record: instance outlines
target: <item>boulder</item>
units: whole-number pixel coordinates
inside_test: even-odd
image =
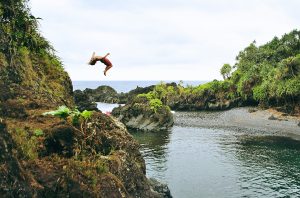
[[[88,96],[89,100],[95,102],[113,103],[118,103],[119,101],[118,96],[118,92],[117,94],[116,90],[109,86],[103,85],[104,86],[100,86],[95,89],[90,89],[88,88],[83,91],[84,94]]]
[[[167,130],[172,127],[174,123],[173,116],[171,112],[169,107],[165,105],[161,105],[156,109],[151,106],[151,102],[144,98],[140,98],[136,97],[132,102],[124,106],[120,106],[112,110],[112,115],[116,117],[123,123],[124,123],[127,128],[144,131],[158,131]]]
[[[269,118],[268,116],[268,120],[278,120],[278,118],[277,118],[272,114]]]
[[[151,188],[156,192],[158,192],[161,197],[166,198],[172,198],[172,196],[169,188],[167,184],[161,182],[154,178],[150,178],[149,181]]]
[[[74,93],[74,100],[77,107],[79,111],[88,110],[92,111],[93,110],[97,111],[98,110],[97,105],[93,100],[92,102],[88,95],[83,92],[80,90],[75,90]]]

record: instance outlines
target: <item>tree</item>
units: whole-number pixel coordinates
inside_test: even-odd
[[[220,71],[221,75],[222,75],[224,80],[230,77],[232,68],[230,64],[224,64]]]

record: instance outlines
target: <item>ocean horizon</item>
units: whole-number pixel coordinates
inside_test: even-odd
[[[163,80],[157,81],[159,80],[139,81],[123,81],[119,80],[121,81],[72,81],[73,85],[73,90],[83,90],[87,88],[94,89],[100,86],[104,85],[109,86],[113,88],[119,93],[123,92],[124,93],[128,92],[138,87],[146,87],[151,85],[155,85],[161,82],[169,83],[173,82],[178,83],[182,80]],[[209,81],[182,81],[184,86],[196,86],[204,83]]]

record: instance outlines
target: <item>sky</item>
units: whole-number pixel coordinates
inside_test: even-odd
[[[43,36],[47,38],[56,50],[72,80],[196,80],[207,81],[215,79],[221,79],[220,68],[226,63],[233,65],[237,54],[255,40],[258,46],[270,41],[274,36],[280,36],[300,27],[300,0],[154,0],[55,0],[31,0],[30,5],[33,15],[40,18],[40,29]],[[102,63],[98,63],[94,66],[87,65],[93,51],[102,56],[109,52],[109,58],[113,64],[113,68],[104,77],[103,72],[105,67]]]

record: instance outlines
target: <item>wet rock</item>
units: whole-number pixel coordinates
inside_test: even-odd
[[[169,188],[168,185],[158,181],[159,180],[153,179],[155,178],[150,178],[149,181],[151,188],[156,192],[163,198],[172,198],[172,196]]]
[[[270,120],[277,120],[279,118],[277,118],[273,115],[272,115],[267,119]]]
[[[253,113],[257,111],[257,109],[255,108],[249,108],[248,111],[249,113]]]

